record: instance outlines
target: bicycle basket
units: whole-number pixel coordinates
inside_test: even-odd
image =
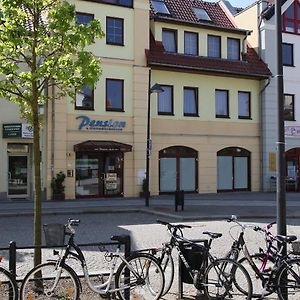
[[[44,224],[43,226],[45,237],[46,246],[52,247],[55,246],[62,246],[64,245],[65,231],[65,226],[62,224],[58,224],[52,223],[54,224]]]
[[[292,242],[292,250],[293,254],[295,254],[300,255],[300,241],[294,241],[296,242]]]

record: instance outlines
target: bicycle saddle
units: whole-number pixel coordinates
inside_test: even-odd
[[[288,236],[281,235],[277,235],[276,237],[279,241],[284,242],[290,243],[298,239],[297,238],[297,237],[293,235],[286,235]]]
[[[125,244],[128,240],[129,236],[127,235],[113,235],[112,237],[111,235],[111,240],[114,241],[118,241],[120,243]]]
[[[207,234],[208,235],[213,239],[214,239],[218,238],[222,236],[222,233],[218,233],[205,231],[204,233],[203,231],[203,234]]]

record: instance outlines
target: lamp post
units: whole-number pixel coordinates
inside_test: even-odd
[[[146,155],[146,183],[145,202],[145,206],[149,207],[149,199],[150,195],[149,186],[149,177],[150,161],[151,151],[152,145],[150,135],[150,127],[151,107],[151,103],[150,98],[151,100],[151,94],[154,93],[158,94],[164,91],[160,85],[156,83],[150,89],[151,83],[151,69],[149,72],[149,82],[148,97],[147,118],[147,134]]]

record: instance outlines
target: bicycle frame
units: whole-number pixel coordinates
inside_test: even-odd
[[[117,260],[120,259],[126,264],[130,272],[139,280],[140,277],[131,266],[127,261],[120,253],[120,248],[119,244],[116,253],[111,253],[112,258],[112,262],[108,278],[105,282],[101,284],[96,286],[91,282],[85,258],[79,246],[75,244],[74,239],[74,234],[71,232],[68,244],[64,253],[62,257],[58,259],[57,263],[58,267],[58,273],[56,279],[52,288],[51,293],[55,288],[57,284],[61,274],[62,268],[66,263],[67,258],[70,256],[79,261],[80,261],[82,270],[84,275],[84,277],[87,283],[89,288],[94,292],[98,294],[102,294],[113,293],[119,291],[124,290],[130,287],[130,282],[122,287],[117,289],[111,289],[110,286],[113,280],[113,278],[116,268],[117,264]],[[71,250],[74,249],[74,251]]]

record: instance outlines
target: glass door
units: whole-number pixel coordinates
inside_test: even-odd
[[[26,155],[9,155],[8,160],[8,197],[14,198],[14,197],[18,198],[27,197],[29,188],[28,187],[28,156]]]

